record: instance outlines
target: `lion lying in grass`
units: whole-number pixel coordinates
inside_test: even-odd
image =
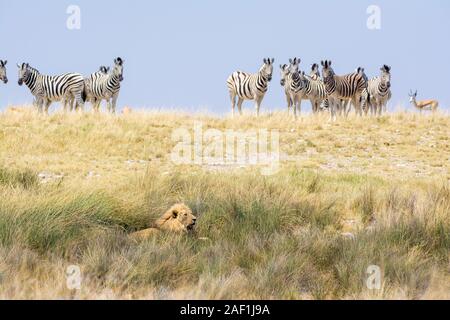
[[[130,237],[135,240],[144,240],[162,231],[170,232],[175,233],[186,233],[193,230],[197,219],[192,213],[191,209],[187,205],[180,203],[182,204],[176,204],[163,214],[155,223],[155,227],[146,229],[130,234]]]

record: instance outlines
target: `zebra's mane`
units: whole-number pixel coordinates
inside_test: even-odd
[[[27,67],[28,69],[37,73],[40,74],[39,70],[35,69],[37,68],[31,67],[29,64]]]

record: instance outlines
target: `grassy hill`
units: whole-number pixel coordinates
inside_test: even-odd
[[[236,119],[179,113],[135,112],[128,115],[80,114],[42,116],[26,109],[0,113],[0,298],[119,298],[240,299],[419,298],[450,298],[450,119],[448,114],[422,115],[402,112],[376,118],[351,118],[329,124],[327,116],[304,116],[296,121],[281,112],[258,117],[246,116]],[[261,175],[261,165],[208,163],[176,165],[170,158],[176,143],[171,137],[176,129],[185,129],[194,135],[194,128],[199,122],[204,130],[213,129],[225,134],[226,130],[276,130],[279,134],[279,170],[271,175]],[[128,233],[146,227],[174,203],[182,201],[189,205],[199,219],[195,234],[182,236],[162,234],[146,242],[136,243],[127,238]],[[71,265],[80,266],[82,279],[80,291],[67,288],[66,268]],[[380,290],[370,290],[366,285],[370,265],[379,266],[382,275]]]

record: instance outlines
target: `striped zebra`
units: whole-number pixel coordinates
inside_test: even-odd
[[[326,60],[321,62],[322,68],[322,75],[328,96],[335,99],[334,103],[341,99],[346,100],[350,100],[355,107],[357,114],[362,115],[361,105],[365,106],[365,101],[361,101],[364,89],[367,89],[367,81],[362,68],[362,72],[356,72],[342,76],[335,75],[334,71],[331,67],[332,62]]]
[[[97,73],[97,77],[92,78],[88,87],[89,95],[88,99],[93,103],[93,107],[95,111],[98,111],[100,106],[101,100],[107,100],[107,110],[112,113],[115,113],[116,109],[116,105],[120,89],[120,84],[123,80],[123,66],[124,60],[119,57],[114,60],[114,66],[112,70],[108,73],[104,75]]]
[[[94,111],[99,111],[100,103],[101,103],[101,99],[100,98],[93,95],[92,86],[93,83],[98,83],[99,79],[100,79],[107,76],[110,69],[110,67],[102,66],[101,65],[98,71],[91,74],[88,78],[84,79],[84,82],[86,94],[86,101],[91,103],[93,106]],[[98,109],[94,108],[98,106]]]
[[[306,99],[310,100],[312,108],[313,113],[317,113],[321,104],[328,99],[327,90],[326,92],[325,84],[320,80],[313,80],[310,76],[306,76],[303,71],[300,75],[302,86],[302,90],[303,94]]]
[[[285,92],[286,98],[288,105],[288,115],[290,112],[292,106],[294,110],[294,116],[297,117],[297,109],[301,114],[301,101],[304,97],[301,79],[299,69],[299,67],[301,60],[300,58],[289,59],[290,65],[280,65],[282,76],[280,83],[285,88]]]
[[[309,76],[312,80],[321,80],[320,69],[319,71],[319,66],[317,63],[313,63],[311,67],[311,70]],[[330,110],[331,112],[331,109],[329,109],[329,101],[328,97],[320,103],[318,107],[318,111]]]
[[[390,74],[391,66],[384,65],[380,68],[381,72],[380,76],[370,79],[368,83],[369,104],[372,115],[376,115],[380,116],[382,112],[386,112],[386,107],[388,102],[391,98],[392,94],[390,89],[391,85],[391,72]]]
[[[290,110],[292,105],[292,101],[290,96],[289,87],[290,86],[286,86],[286,82],[288,82],[290,76],[290,72],[289,67],[287,64],[281,65],[280,63],[280,79],[281,77],[280,84],[283,88],[284,86],[285,91],[285,95],[287,103],[288,110],[288,114]]]
[[[7,60],[3,61],[4,60],[0,60],[0,80],[1,82],[2,80],[5,85],[8,81],[6,70],[6,68]]]
[[[84,86],[86,97],[85,102],[90,102],[93,104],[97,102],[92,95],[92,88],[91,84],[94,80],[101,76],[106,76],[109,71],[110,68],[105,66],[100,66],[98,71],[94,73],[88,78],[84,79]],[[75,99],[71,96],[69,96],[66,104],[70,105],[69,106],[69,110],[72,111],[74,110],[74,105]]]
[[[231,101],[232,109],[232,116],[234,117],[236,101],[236,97],[238,97],[237,105],[240,114],[242,114],[242,104],[244,100],[255,100],[255,105],[257,116],[259,116],[259,114],[261,103],[268,89],[268,85],[272,78],[274,58],[263,59],[263,64],[258,73],[252,74],[246,73],[241,71],[237,71],[230,75],[227,80],[227,85]]]
[[[83,109],[85,97],[83,75],[76,73],[67,73],[62,75],[54,76],[43,75],[36,69],[32,67],[27,63],[22,63],[22,65],[17,64],[19,71],[19,76],[18,83],[21,87],[24,82],[30,90],[35,99],[34,102],[40,112],[45,111],[46,114],[52,102],[63,101],[65,111],[70,100],[72,97],[76,102],[76,108],[82,107]]]

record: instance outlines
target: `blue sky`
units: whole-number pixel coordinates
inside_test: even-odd
[[[17,63],[28,62],[47,75],[68,72],[79,72],[87,76],[103,64],[111,65],[114,57],[121,56],[125,61],[124,81],[118,103],[119,108],[127,105],[137,108],[179,108],[220,113],[229,112],[230,104],[226,86],[226,79],[230,73],[238,69],[254,73],[259,68],[264,57],[274,57],[276,66],[275,75],[263,104],[263,110],[285,108],[285,101],[279,81],[278,65],[295,56],[302,58],[301,69],[308,69],[310,65],[323,59],[331,59],[337,74],[349,73],[359,66],[364,66],[369,77],[377,75],[380,66],[385,63],[392,66],[393,98],[390,105],[402,104],[408,106],[408,89],[419,89],[419,98],[437,98],[442,107],[450,106],[450,46],[448,39],[450,28],[450,2],[446,0],[411,1],[401,0],[342,0],[338,1],[322,0],[309,1],[287,0],[272,1],[260,0],[195,1],[183,0],[154,1],[134,0],[127,1],[109,0],[58,0],[0,0],[0,59],[8,59],[9,84],[0,84],[0,108],[13,104],[31,103],[32,97],[27,88],[17,86]],[[69,30],[66,26],[68,5],[78,5],[81,10],[81,30]],[[366,25],[369,16],[366,11],[371,4],[381,7],[381,30],[369,30]],[[253,110],[253,102],[245,102],[244,107]]]

